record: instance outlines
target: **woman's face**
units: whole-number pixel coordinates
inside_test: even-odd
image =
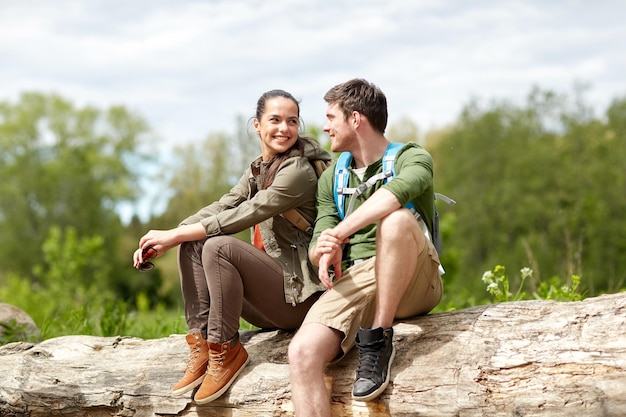
[[[254,119],[254,127],[260,138],[262,157],[263,162],[269,161],[273,156],[286,151],[294,145],[298,137],[299,121],[298,106],[293,100],[283,97],[275,97],[267,100],[265,104],[265,108],[260,120],[257,118]]]

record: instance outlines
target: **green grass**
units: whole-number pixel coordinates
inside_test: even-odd
[[[118,300],[111,293],[103,292],[94,295],[93,289],[85,293],[90,297],[79,299],[69,297],[64,287],[58,285],[40,286],[14,276],[6,276],[0,283],[0,299],[21,309],[31,316],[41,331],[40,340],[30,340],[35,342],[66,335],[127,336],[149,339],[168,337],[173,334],[187,334],[187,328],[182,307],[174,308],[167,308],[160,304],[152,305],[146,295],[140,293],[132,304]],[[432,313],[456,310],[493,302],[503,302],[527,299],[546,299],[562,301],[579,301],[586,295],[579,290],[580,277],[574,275],[565,281],[555,276],[549,280],[538,283],[536,290],[530,293],[524,291],[525,282],[532,279],[533,271],[528,268],[521,269],[519,277],[510,278],[504,266],[498,265],[492,270],[483,273],[482,281],[486,287],[485,298],[478,299],[466,290],[444,292],[444,299]],[[0,345],[15,341],[20,337],[20,329],[10,323],[1,323],[4,335],[0,339]],[[240,330],[257,329],[241,318],[240,323]],[[512,280],[517,288],[513,290]],[[85,298],[91,300],[85,303]]]

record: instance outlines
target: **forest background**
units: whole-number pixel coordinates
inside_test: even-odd
[[[249,115],[237,116],[235,135],[211,131],[202,142],[182,145],[166,156],[154,152],[159,148],[145,119],[122,106],[101,109],[89,106],[79,107],[58,95],[27,91],[14,102],[0,101],[0,300],[25,310],[42,330],[40,340],[68,334],[119,335],[153,338],[186,332],[174,249],[155,260],[156,268],[146,274],[131,267],[131,257],[140,237],[148,230],[169,228],[228,191],[260,149],[249,127]],[[575,85],[570,92],[547,91],[534,86],[521,105],[502,98],[485,103],[470,101],[450,126],[422,133],[411,119],[403,119],[388,128],[387,138],[396,142],[418,141],[434,156],[436,189],[458,201],[453,208],[438,202],[444,245],[442,261],[446,269],[444,298],[435,311],[446,311],[494,302],[535,298],[567,301],[625,290],[626,281],[626,168],[626,97],[616,96],[603,114],[597,116],[585,100],[585,86]],[[158,195],[166,207],[145,221],[136,216],[126,223],[120,218],[119,206],[135,204],[149,195]],[[309,125],[304,130],[328,148],[328,139],[320,126]],[[5,329],[0,344],[10,341],[17,330],[9,323],[0,323]],[[238,236],[249,240],[248,231]]]

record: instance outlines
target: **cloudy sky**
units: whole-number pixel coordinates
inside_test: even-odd
[[[613,98],[626,95],[626,1],[618,0],[506,0],[331,0],[56,0],[0,0],[0,101],[15,101],[23,91],[56,92],[79,106],[89,104],[104,108],[119,103],[144,117],[158,137],[154,144],[164,150],[174,144],[203,139],[209,132],[234,131],[236,115],[252,116],[258,95],[269,89],[284,88],[302,101],[302,116],[306,123],[323,124],[326,105],[321,96],[332,86],[353,77],[364,77],[380,86],[388,97],[391,122],[406,116],[416,121],[422,132],[451,123],[470,98],[522,100],[534,85],[570,93],[575,82],[586,82],[590,87],[585,97],[601,113]]]

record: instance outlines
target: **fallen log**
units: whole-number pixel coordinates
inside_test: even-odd
[[[356,352],[352,351],[345,359],[326,369],[334,416],[626,416],[626,292],[587,299],[579,302],[523,301],[481,306],[459,311],[414,318],[396,324],[394,342],[398,350],[392,369],[390,387],[375,401],[366,404],[352,401],[350,395],[356,364]],[[151,340],[123,337],[68,336],[47,340],[38,344],[15,343],[0,347],[0,416],[32,417],[45,416],[231,416],[293,416],[286,351],[292,334],[279,331],[251,331],[242,333],[242,340],[251,357],[251,362],[223,397],[205,406],[195,406],[189,394],[174,397],[169,389],[183,373],[188,354],[183,335]]]

